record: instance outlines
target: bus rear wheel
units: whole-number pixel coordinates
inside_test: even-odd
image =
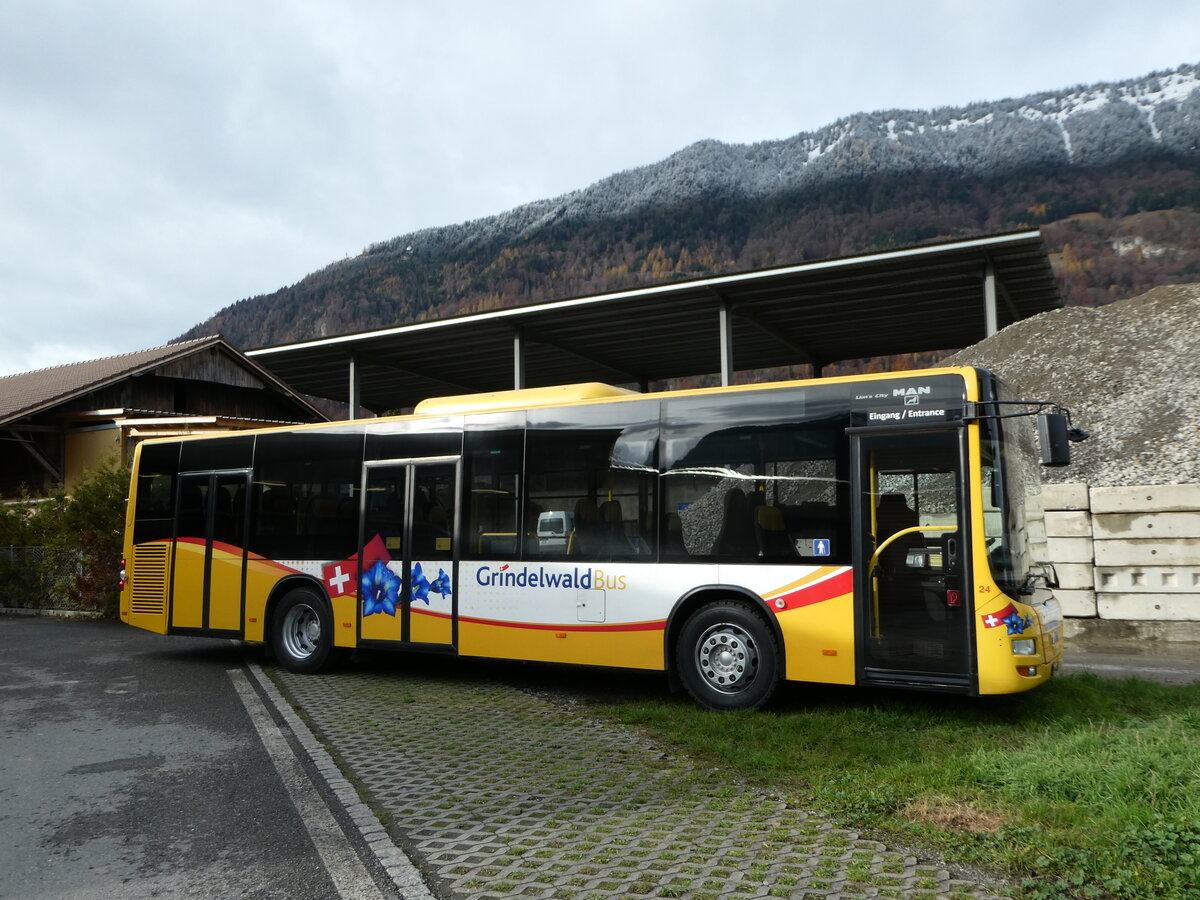
[[[738,600],[718,600],[701,607],[683,625],[676,648],[676,663],[681,681],[689,693],[700,705],[713,710],[754,709],[764,704],[774,692],[778,681],[778,648],[773,634],[764,619],[746,603]]]
[[[320,671],[329,659],[332,650],[333,628],[332,617],[327,605],[310,590],[296,589],[287,593],[280,602],[273,617],[272,648],[278,662],[289,671],[308,674]]]

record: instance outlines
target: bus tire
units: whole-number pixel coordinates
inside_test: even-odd
[[[273,617],[271,648],[278,663],[289,671],[306,674],[318,672],[325,666],[332,653],[333,631],[332,615],[327,604],[311,590],[301,588],[291,590],[281,599]]]
[[[676,664],[681,681],[688,692],[702,707],[717,711],[759,708],[772,696],[778,683],[779,653],[774,636],[767,622],[746,602],[731,599],[710,602],[691,615],[682,627],[676,647]]]

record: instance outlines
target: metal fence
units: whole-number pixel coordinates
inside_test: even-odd
[[[38,609],[57,609],[68,610],[80,608],[75,596],[75,586],[86,570],[83,551],[40,547],[28,547],[0,546],[0,607]]]

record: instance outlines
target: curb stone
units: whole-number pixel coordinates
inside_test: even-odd
[[[353,786],[344,776],[333,760],[258,664],[246,663],[256,681],[285,721],[321,775],[356,825],[377,859],[405,900],[434,900],[434,896],[428,889],[416,868],[406,854],[395,845],[377,818],[360,798]]]

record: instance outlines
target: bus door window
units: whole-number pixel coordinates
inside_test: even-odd
[[[418,466],[415,471],[415,491],[413,501],[413,558],[447,560],[451,558],[455,508],[454,483],[454,466]]]
[[[406,472],[402,467],[372,472],[367,484],[365,502],[363,536],[364,543],[369,543],[378,535],[391,556],[401,558],[404,548],[403,537],[404,533],[403,520],[405,505]]]
[[[866,562],[862,593],[869,601],[862,609],[868,645],[863,659],[867,667],[965,674],[968,663],[966,600],[963,595],[962,510],[960,443],[958,431],[865,438],[862,506],[868,534],[862,553]]]

